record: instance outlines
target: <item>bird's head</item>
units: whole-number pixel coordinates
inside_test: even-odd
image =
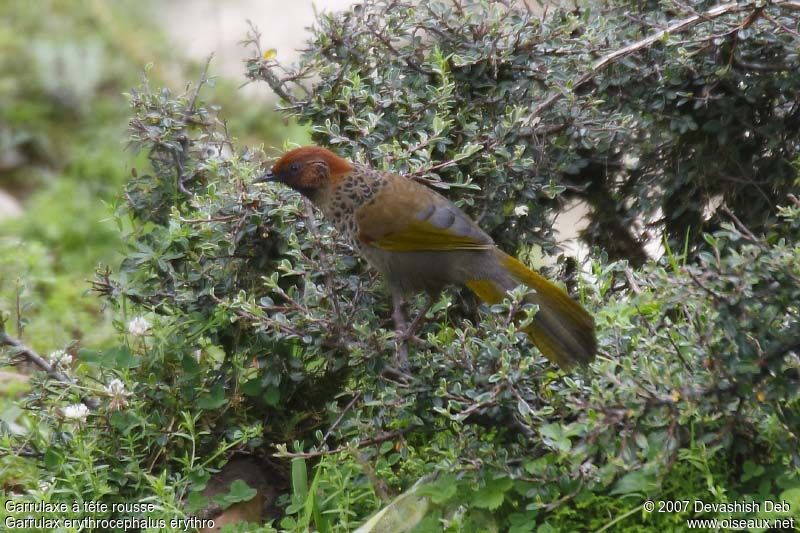
[[[272,167],[269,171],[255,180],[256,183],[263,182],[277,182],[285,184],[314,201],[320,190],[329,186],[339,178],[353,169],[352,165],[346,160],[338,156],[328,149],[315,146],[307,146],[292,150],[284,154]]]

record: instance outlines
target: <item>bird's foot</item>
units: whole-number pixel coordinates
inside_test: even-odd
[[[408,345],[412,343],[418,346],[423,345],[424,341],[416,336],[416,332],[434,300],[430,296],[427,303],[420,312],[410,324],[406,322],[402,307],[404,303],[402,297],[398,292],[393,295],[393,310],[392,315],[395,325],[396,356],[395,357],[396,368],[386,367],[395,373],[399,372],[401,375],[408,376],[405,372],[409,367],[408,356]]]

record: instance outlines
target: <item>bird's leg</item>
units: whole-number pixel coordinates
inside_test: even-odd
[[[392,313],[392,317],[394,321],[396,331],[401,332],[406,330],[408,326],[403,311],[404,299],[401,294],[397,292],[393,292],[392,295],[393,308]]]
[[[428,300],[412,322],[408,324],[403,311],[404,299],[399,292],[393,292],[392,296],[393,300],[393,306],[392,315],[395,325],[397,348],[397,365],[400,369],[404,369],[408,367],[408,350],[407,345],[408,341],[413,340],[421,343],[414,335],[428,312],[434,303],[434,298],[428,294]]]
[[[393,307],[392,316],[394,321],[397,341],[397,350],[396,361],[399,368],[407,368],[408,364],[408,351],[405,338],[404,333],[408,328],[406,320],[403,311],[404,299],[400,293],[396,291],[392,293]]]
[[[428,293],[426,302],[417,315],[401,335],[401,340],[405,342],[412,339],[415,339],[415,335],[417,330],[424,319],[427,313],[431,308],[435,302],[434,297]]]

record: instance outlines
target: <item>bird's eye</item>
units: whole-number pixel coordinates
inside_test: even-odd
[[[290,165],[290,171],[295,172],[296,172],[300,170],[300,164],[298,163],[294,163]]]

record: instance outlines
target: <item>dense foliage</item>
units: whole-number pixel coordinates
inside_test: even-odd
[[[800,150],[800,108],[796,96],[800,73],[796,6],[741,3],[714,10],[712,2],[600,2],[569,9],[551,9],[541,18],[514,2],[407,2],[388,0],[366,3],[346,13],[322,15],[302,61],[283,76],[271,61],[255,56],[248,67],[251,78],[266,80],[285,100],[287,110],[311,124],[315,139],[359,160],[426,179],[434,186],[448,188],[496,239],[513,249],[521,242],[549,243],[558,198],[579,199],[592,207],[586,238],[614,257],[640,263],[644,260],[643,242],[664,232],[673,244],[702,244],[701,232],[716,228],[724,218],[717,208],[724,203],[755,231],[774,220],[775,208],[792,186],[797,174],[791,165]],[[638,53],[625,48],[661,30],[665,33]],[[538,207],[526,215],[515,213],[513,207],[532,202]],[[694,23],[678,29],[677,22],[694,19]]]
[[[385,287],[309,206],[286,188],[251,185],[266,156],[234,140],[199,85],[180,95],[144,84],[131,92],[130,142],[148,158],[133,172],[117,214],[128,248],[119,269],[100,269],[93,285],[114,310],[121,344],[113,348],[77,350],[75,367],[63,368],[80,386],[40,378],[26,404],[36,422],[23,437],[3,436],[2,448],[32,456],[41,468],[42,486],[29,488],[28,499],[157,501],[153,517],[189,515],[209,504],[200,491],[232,455],[257,456],[279,494],[276,521],[264,531],[350,531],[404,490],[370,531],[571,531],[618,527],[683,529],[687,515],[641,512],[643,499],[786,500],[800,516],[800,200],[786,193],[796,189],[795,130],[752,133],[761,164],[743,163],[737,150],[712,149],[711,133],[667,121],[684,112],[652,107],[688,79],[677,63],[690,61],[707,87],[722,87],[738,61],[753,62],[746,48],[767,39],[784,66],[798,59],[788,53],[787,12],[743,4],[729,15],[705,19],[683,34],[680,47],[666,37],[648,51],[580,83],[578,95],[568,90],[596,57],[621,47],[671,20],[692,14],[680,7],[622,17],[622,4],[555,12],[542,19],[496,2],[441,3],[431,0],[412,8],[396,3],[369,2],[341,15],[323,15],[304,61],[288,79],[316,76],[309,94],[286,92],[268,51],[248,62],[249,75],[268,80],[296,116],[311,121],[316,140],[354,158],[428,179],[475,214],[510,251],[548,242],[556,199],[567,193],[593,202],[595,242],[620,246],[597,250],[574,291],[596,317],[600,354],[587,370],[566,374],[545,362],[507,320],[522,294],[485,310],[455,292],[443,295],[428,315],[420,344],[410,347],[410,376],[381,372],[396,350]],[[754,84],[787,84],[768,100],[708,98],[692,110],[700,127],[712,116],[759,116],[774,105],[770,128],[797,111],[784,101],[797,72],[785,69]],[[668,220],[653,225],[667,234],[665,257],[633,269],[620,255],[642,263],[641,235],[615,235],[659,209]],[[769,203],[744,202],[750,190],[721,184],[714,173],[739,165],[750,181],[753,168],[773,168]],[[752,18],[750,34],[729,54],[730,68],[711,68],[711,58],[728,43],[707,38]],[[685,185],[711,193],[685,198],[681,206],[714,212],[700,227],[680,220],[683,212],[669,208]],[[660,158],[696,165],[695,174],[655,163]],[[253,496],[239,484],[222,506]],[[730,124],[732,149],[744,132]],[[551,105],[537,108],[559,86]],[[697,182],[701,166],[709,189]],[[719,208],[708,201],[724,192]]]

